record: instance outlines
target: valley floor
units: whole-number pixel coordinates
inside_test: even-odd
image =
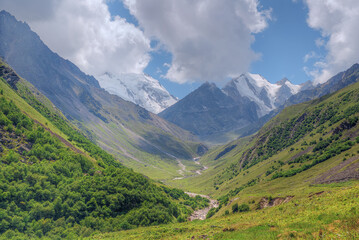
[[[131,230],[111,233],[105,233],[92,236],[87,239],[358,239],[359,237],[359,181],[351,181],[343,183],[335,183],[327,185],[317,185],[311,186],[308,190],[297,196],[293,196],[288,202],[271,207],[256,210],[258,203],[249,203],[251,210],[245,213],[223,213],[218,217],[201,221],[197,220],[190,222],[139,228]]]
[[[193,212],[189,219],[190,221],[197,220],[205,220],[207,215],[210,210],[210,209],[214,208],[218,208],[219,204],[220,203],[216,200],[212,199],[208,196],[206,195],[202,195],[194,193],[186,192],[190,197],[194,197],[198,195],[199,195],[202,197],[206,198],[210,200],[209,205],[209,206],[203,209],[199,209]]]

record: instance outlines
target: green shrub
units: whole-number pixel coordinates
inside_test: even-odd
[[[245,204],[241,204],[238,208],[238,211],[241,212],[246,212],[250,210],[250,208],[247,204],[243,203]]]
[[[238,212],[239,208],[238,210],[238,203],[236,203],[232,205],[232,212],[234,213]]]
[[[219,208],[214,208],[210,209],[206,216],[207,219],[211,218],[217,211],[218,213]]]

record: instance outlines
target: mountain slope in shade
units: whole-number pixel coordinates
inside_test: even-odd
[[[114,75],[110,73],[106,73],[102,75],[95,78],[99,81],[100,86],[109,92],[109,93],[114,94],[128,101],[130,101],[156,114],[160,112],[177,102],[177,99],[170,94],[159,82],[159,81],[145,74],[134,74],[136,73],[126,74]]]
[[[163,118],[197,135],[203,140],[212,143],[223,143],[234,139],[243,134],[246,135],[253,132],[256,124],[260,125],[268,119],[265,116],[283,104],[287,99],[301,90],[304,85],[294,85],[286,78],[274,84],[271,83],[261,76],[257,74],[246,73],[228,82],[223,89],[220,89],[213,84],[205,83],[196,90],[159,114]],[[260,118],[265,118],[266,120],[261,120],[259,123]]]
[[[155,160],[148,164],[147,159],[171,159],[168,163],[177,167],[177,163],[173,159],[173,156],[190,160],[195,154],[197,144],[187,143],[182,140],[194,140],[193,136],[188,132],[168,122],[140,107],[108,92],[101,88],[96,79],[83,73],[72,63],[53,52],[44,44],[36,33],[32,32],[28,25],[18,21],[6,11],[0,11],[0,54],[18,74],[26,79],[44,94],[57,107],[62,111],[64,115],[74,123],[103,148],[114,154],[126,165],[148,174],[155,174],[157,170]]]
[[[220,132],[227,131],[233,128],[249,124],[257,119],[256,109],[256,105],[245,98],[239,99],[235,102],[228,96],[221,91],[215,84],[206,82],[197,89],[171,107],[169,107],[158,115],[176,124],[181,127],[188,130],[197,135],[204,136]]]

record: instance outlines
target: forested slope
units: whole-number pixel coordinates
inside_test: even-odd
[[[74,127],[62,117],[57,109],[49,109],[34,96],[35,89],[30,90],[23,79],[16,78],[13,71],[9,74],[9,67],[1,62],[0,102],[0,235],[4,239],[25,239],[42,237],[50,239],[61,238],[73,239],[82,236],[88,236],[95,231],[111,231],[178,221],[184,221],[193,209],[206,206],[208,201],[202,198],[195,200],[180,190],[168,188],[155,183],[144,176],[124,167],[111,155],[107,153],[86,138]],[[13,84],[21,94],[23,98],[11,88],[9,84]],[[27,102],[31,103],[39,112],[30,106]],[[18,79],[17,83],[11,80]]]

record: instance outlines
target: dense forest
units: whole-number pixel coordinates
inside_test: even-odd
[[[24,239],[42,237],[51,239],[62,238],[72,239],[81,236],[88,236],[97,231],[114,231],[141,226],[146,226],[179,221],[186,221],[187,217],[195,208],[208,206],[208,200],[201,198],[191,198],[181,190],[167,188],[151,181],[144,176],[122,166],[111,156],[86,139],[82,134],[73,129],[62,120],[58,119],[56,124],[69,133],[75,144],[89,151],[85,153],[65,145],[58,136],[51,133],[46,127],[31,119],[18,108],[15,103],[2,97],[3,88],[0,92],[0,187],[0,233],[2,239],[17,238]]]

